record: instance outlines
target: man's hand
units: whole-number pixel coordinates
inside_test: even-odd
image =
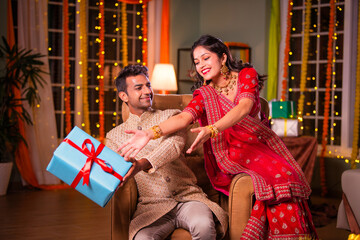
[[[120,184],[120,188],[121,187],[130,179],[135,176],[138,172],[149,169],[151,166],[150,162],[147,159],[143,158],[139,160],[137,160],[133,158],[130,158],[125,161],[132,162],[132,166],[123,178],[123,180]]]
[[[121,151],[120,155],[124,157],[125,160],[128,160],[130,158],[134,158],[139,151],[150,141],[152,137],[152,133],[151,130],[126,130],[125,132],[128,134],[134,134],[131,138],[122,144],[117,150],[118,153],[121,149]]]

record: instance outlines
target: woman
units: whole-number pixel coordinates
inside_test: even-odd
[[[299,166],[276,134],[267,127],[267,120],[261,118],[259,92],[263,84],[263,80],[249,64],[243,64],[232,59],[228,49],[221,40],[209,35],[205,35],[195,42],[192,48],[191,56],[196,69],[198,81],[195,85],[194,97],[187,107],[179,114],[145,131],[127,131],[135,135],[120,147],[121,155],[126,158],[133,157],[152,139],[175,132],[186,127],[197,119],[201,127],[191,130],[199,134],[186,153],[190,153],[203,143],[205,158],[205,167],[211,182],[216,189],[228,195],[229,187],[233,176],[239,173],[248,173],[252,178],[256,199],[251,215],[242,237],[248,239],[263,239],[267,238],[276,239],[308,239],[317,238],[315,230],[306,200],[309,196],[311,191]]]

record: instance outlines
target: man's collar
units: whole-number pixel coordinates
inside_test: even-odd
[[[139,116],[134,114],[130,112],[129,113],[129,120],[134,121],[134,120],[137,121],[141,121],[147,118],[152,114],[156,111],[155,110],[151,108],[149,108],[149,109]]]

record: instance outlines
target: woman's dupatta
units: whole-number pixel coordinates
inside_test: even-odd
[[[271,186],[265,182],[264,178],[255,172],[243,167],[239,164],[234,164],[229,158],[228,154],[227,137],[228,137],[227,130],[220,132],[216,138],[211,138],[211,140],[204,144],[204,148],[205,154],[211,154],[206,151],[210,146],[217,162],[215,167],[213,162],[208,161],[212,159],[205,156],[205,164],[209,177],[213,176],[217,166],[225,175],[234,175],[240,173],[246,173],[251,176],[254,184],[256,200],[261,200],[281,201],[281,199],[288,199],[292,197],[297,197],[308,198],[311,192],[311,188],[306,180],[305,176],[299,165],[295,160],[282,141],[266,124],[265,121],[261,121],[250,116],[248,116],[232,127],[238,131],[243,131],[265,141],[268,147],[278,155],[286,160],[293,169],[293,172],[297,174],[299,181],[298,183],[290,183],[286,185],[282,184]],[[201,94],[204,100],[204,104],[206,112],[206,118],[200,118],[200,125],[204,126],[208,124],[213,124],[220,119],[236,105],[229,101],[226,97],[219,95],[213,87],[209,86],[204,86],[194,91],[194,96]],[[229,182],[230,178],[224,181]]]

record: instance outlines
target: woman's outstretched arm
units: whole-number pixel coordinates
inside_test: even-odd
[[[145,130],[129,130],[124,132],[130,134],[134,134],[130,139],[122,144],[117,151],[121,151],[120,155],[127,159],[131,157],[135,157],[140,150],[152,139],[155,137],[154,131],[150,129]],[[160,132],[160,136],[165,136],[187,127],[193,120],[192,115],[186,112],[182,112],[174,116],[173,116],[159,124]]]
[[[239,103],[224,116],[220,119],[214,124],[213,125],[217,128],[219,132],[223,131],[228,128],[231,127],[240,121],[244,118],[249,114],[251,110],[253,105],[253,101],[248,98],[244,98],[239,101]],[[205,142],[210,138],[211,132],[208,127],[198,127],[200,128],[191,129],[192,132],[197,132],[198,134],[192,145],[191,144],[190,148],[185,152],[190,153]]]
[[[254,103],[251,99],[247,98],[242,98],[239,102],[239,104],[237,105],[232,109],[223,117],[217,121],[214,125],[219,131],[219,132],[223,131],[228,128],[233,126],[234,125],[239,122],[249,114],[252,108]]]

